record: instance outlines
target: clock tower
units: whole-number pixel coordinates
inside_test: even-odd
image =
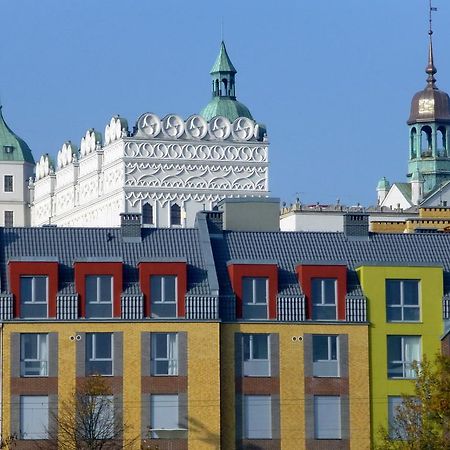
[[[410,146],[407,178],[411,184],[413,174],[420,175],[423,180],[423,191],[424,197],[450,179],[450,150],[449,146],[450,136],[450,99],[448,94],[437,88],[435,75],[437,71],[434,62],[432,36],[433,32],[430,25],[429,36],[428,63],[426,69],[428,77],[426,87],[414,95],[412,100],[410,116],[408,120],[410,139]]]

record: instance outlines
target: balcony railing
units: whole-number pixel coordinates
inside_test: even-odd
[[[448,294],[446,294],[443,298],[443,319],[446,320],[450,320],[450,295]]]
[[[300,296],[277,296],[277,319],[280,321],[305,321],[306,319],[305,299],[304,294]]]
[[[135,295],[122,295],[121,300],[121,315],[122,319],[143,319],[144,315],[144,297],[140,293]]]
[[[78,294],[63,294],[57,296],[57,319],[64,320],[74,320],[78,319]]]
[[[357,295],[359,296],[346,296],[346,321],[351,322],[367,322],[367,301],[365,297]]]
[[[11,320],[13,317],[13,296],[10,294],[0,294],[0,320]]]
[[[217,296],[186,296],[185,301],[185,313],[186,319],[199,320],[215,320],[219,318],[219,310],[218,305],[219,301]]]

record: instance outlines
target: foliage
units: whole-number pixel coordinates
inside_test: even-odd
[[[83,383],[79,385],[71,399],[63,402],[58,413],[52,416],[52,423],[53,427],[49,429],[49,439],[44,443],[39,443],[38,447],[45,450],[60,448],[67,450],[115,450],[131,448],[138,438],[125,443],[123,436],[125,428],[121,415],[114,411],[114,404],[111,391],[101,376],[92,376],[85,379]]]
[[[15,443],[17,438],[14,434],[3,439],[0,439],[0,449],[8,449],[6,450],[12,449],[15,447]]]
[[[416,373],[414,396],[402,395],[402,405],[397,408],[396,416],[389,430],[382,428],[378,431],[380,443],[377,447],[378,450],[450,450],[450,357],[437,355],[433,364],[425,356],[420,365],[414,363],[414,369]]]

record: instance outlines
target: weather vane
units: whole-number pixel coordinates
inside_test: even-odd
[[[430,37],[433,33],[432,26],[432,12],[437,11],[437,7],[433,7],[432,4],[432,0],[429,0],[429,33]]]

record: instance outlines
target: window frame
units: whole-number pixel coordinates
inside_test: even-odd
[[[269,318],[269,277],[265,276],[243,276],[241,281],[242,285],[242,303],[243,319],[248,320],[264,320]],[[265,305],[266,313],[264,318],[255,317],[247,317],[244,311],[248,308],[257,307],[261,307]],[[258,301],[257,288],[257,280],[265,280],[265,302]],[[250,300],[252,301],[247,301],[245,285],[247,281],[251,281],[251,290],[252,292]]]
[[[143,225],[148,226],[153,225],[155,224],[154,209],[153,205],[149,202],[141,203],[142,223]],[[148,221],[145,219],[149,218],[150,220]]]
[[[182,226],[182,208],[178,203],[174,203],[170,205],[169,214],[170,222],[170,226],[178,226],[176,227]],[[176,207],[178,208],[175,212],[174,208]]]
[[[150,274],[150,309],[152,318],[174,318],[178,317],[178,274]],[[167,306],[170,305],[175,305],[175,311],[174,315],[164,316],[154,316],[154,307],[159,305]],[[166,284],[169,279],[174,281],[173,291],[175,295],[173,300],[166,300]],[[161,298],[162,299],[155,301],[155,292],[151,289],[153,284],[151,280],[156,280],[159,279],[159,287],[161,294]]]
[[[39,377],[49,377],[49,337],[48,333],[20,333],[20,376],[28,378]],[[25,351],[25,336],[30,337],[36,337],[37,341],[36,345],[37,351],[37,358],[26,358]],[[39,370],[40,374],[32,374],[26,373],[26,362],[37,363],[35,362],[45,363]],[[46,356],[44,360],[40,355],[41,349],[41,339],[45,337]]]
[[[333,277],[311,277],[311,309],[312,307],[311,316],[312,320],[321,321],[336,321],[338,318],[338,279]],[[334,303],[325,303],[326,295],[326,281],[330,281],[328,280],[333,280],[334,284]],[[334,318],[320,318],[316,317],[317,315],[316,308],[328,308],[331,310],[332,305],[334,308]],[[315,302],[316,299],[314,293],[314,286],[316,282],[320,282],[320,302]]]
[[[49,395],[20,395],[19,406],[19,438],[22,440],[40,440],[49,438],[48,432],[49,422]],[[46,418],[41,425],[42,425],[43,430],[36,436],[34,432],[33,435],[28,437],[27,435],[28,433],[24,431],[25,426],[24,425],[25,420],[24,413],[25,409],[29,409],[29,406],[24,405],[25,402],[24,399],[31,399],[29,398],[42,399],[46,398],[46,408],[36,408],[40,413],[33,414],[33,418],[38,419]],[[46,410],[47,414],[45,415],[42,414],[42,410]],[[38,405],[38,401],[34,404]]]
[[[159,431],[171,432],[176,435],[180,433],[184,433],[186,429],[180,427],[180,396],[177,392],[176,394],[150,394],[150,425],[149,429],[150,433],[152,439],[168,439],[164,436],[159,437],[158,434]],[[155,425],[155,417],[160,421],[162,420],[155,411],[157,405],[156,400],[163,401],[163,406],[161,407],[166,409],[165,414],[167,415],[168,408],[172,408],[175,410],[170,413],[174,414],[176,409],[176,417],[170,417],[169,422],[175,423],[178,425],[171,428],[164,427],[156,428]],[[173,405],[168,404],[168,399],[173,402]],[[162,414],[161,412],[158,414]]]
[[[170,332],[166,333],[162,332],[151,333],[151,372],[152,376],[179,376],[179,337],[178,333]],[[162,336],[165,335],[166,339],[166,348],[167,350],[165,359],[157,356],[157,336]],[[175,336],[175,357],[171,359],[169,355],[170,337]],[[166,360],[168,364],[168,368],[167,373],[160,373],[158,369],[158,362],[165,362]],[[171,361],[175,362],[173,368],[174,373],[169,373],[171,368]]]
[[[14,225],[14,211],[10,210],[5,210],[4,213],[4,227],[13,227]]]
[[[412,322],[416,323],[421,321],[421,310],[420,287],[420,279],[385,279],[386,303],[386,322]],[[416,282],[417,286],[417,305],[411,305],[405,304],[405,282]],[[388,294],[388,282],[400,282],[400,302],[398,305],[396,304],[389,303]],[[405,319],[405,310],[411,309],[418,310],[418,319]],[[389,316],[389,312],[392,308],[401,310],[401,319],[391,319]]]
[[[242,433],[243,439],[265,439],[269,440],[273,439],[273,411],[272,407],[273,403],[272,395],[243,395],[242,404]],[[263,406],[269,408],[264,412],[265,418],[270,425],[270,427],[262,427],[256,430],[250,429],[250,418],[251,408],[257,408],[259,414],[263,411]],[[262,404],[257,405],[258,401]],[[263,401],[268,403],[266,404],[262,403]],[[258,434],[254,434],[257,430]]]
[[[242,335],[242,372],[244,377],[271,377],[271,338],[269,333],[246,333]],[[255,336],[263,336],[266,338],[267,352],[267,358],[258,358],[254,357]],[[264,363],[265,369],[265,373],[259,373],[259,370],[254,370],[252,366],[263,366]],[[250,358],[246,359],[246,354],[247,352]],[[248,344],[248,352],[246,350]]]
[[[340,395],[314,395],[313,405],[314,419],[314,440],[342,440],[342,399]],[[320,404],[319,399],[325,400],[331,398],[339,400],[333,406],[337,407],[338,417],[336,418],[339,426],[337,435],[332,434],[330,431],[324,431],[322,427],[320,430],[320,424],[323,427],[323,421],[319,420],[319,414],[323,411],[319,411],[319,406],[325,406]],[[325,401],[326,411],[328,417],[330,417],[332,409],[330,406],[327,406],[327,401]]]
[[[5,174],[4,177],[3,189],[4,193],[14,193],[14,175],[9,174]]]
[[[314,334],[312,337],[312,347],[313,369],[313,376],[323,378],[338,378],[341,376],[340,371],[341,371],[340,356],[340,342],[339,335]],[[321,337],[327,337],[327,359],[315,359],[315,345],[314,341]],[[336,370],[336,375],[331,375],[315,373],[319,371],[320,363],[330,363],[329,365],[331,366],[331,362],[335,362]],[[332,348],[333,344],[331,342],[333,338],[335,339],[336,353],[336,357],[334,360],[332,357]]]
[[[390,379],[416,379],[417,377],[414,373],[411,377],[407,375],[408,371],[412,371],[411,365],[415,361],[420,365],[421,361],[422,353],[422,341],[421,336],[417,335],[387,335],[387,377]],[[416,339],[418,342],[418,346],[419,360],[415,360],[410,361],[405,359],[406,355],[405,347],[406,339]],[[395,360],[390,358],[390,354],[395,350],[391,350],[389,343],[398,338],[400,338],[401,360]],[[390,372],[394,369],[390,366],[394,364],[398,365],[400,364],[402,368],[402,372],[403,376],[393,376]]]
[[[110,332],[94,332],[90,333],[86,333],[85,336],[86,341],[85,345],[86,353],[85,359],[86,369],[87,376],[95,375],[108,376],[114,376],[114,333]],[[100,334],[110,335],[110,348],[111,358],[96,357],[97,350],[96,345],[96,336]],[[96,362],[111,362],[111,373],[100,373],[91,371],[89,365]],[[88,353],[89,345],[93,354],[89,355]],[[89,344],[89,339],[91,340]]]
[[[93,319],[99,319],[110,318],[114,317],[114,276],[109,274],[89,274],[85,276],[85,287],[86,309],[86,318]],[[89,305],[97,306],[104,305],[111,305],[111,315],[100,317],[93,315],[92,316],[88,314]],[[110,301],[102,301],[101,296],[101,280],[106,278],[110,278],[110,289],[111,287]],[[96,278],[96,301],[91,301],[90,297],[90,293],[88,293],[88,278]]]
[[[20,304],[21,310],[20,314],[22,319],[44,319],[49,317],[49,276],[44,274],[35,274],[37,275],[29,274],[20,274],[19,278],[20,288]],[[46,312],[43,317],[37,316],[39,317],[32,316],[28,317],[24,317],[23,312],[24,308],[22,307],[25,305],[46,305]],[[45,284],[46,296],[45,301],[36,301],[36,280],[37,278],[41,279],[44,278],[46,282]],[[22,285],[22,281],[26,279],[31,279],[31,300],[27,301],[23,300]]]

